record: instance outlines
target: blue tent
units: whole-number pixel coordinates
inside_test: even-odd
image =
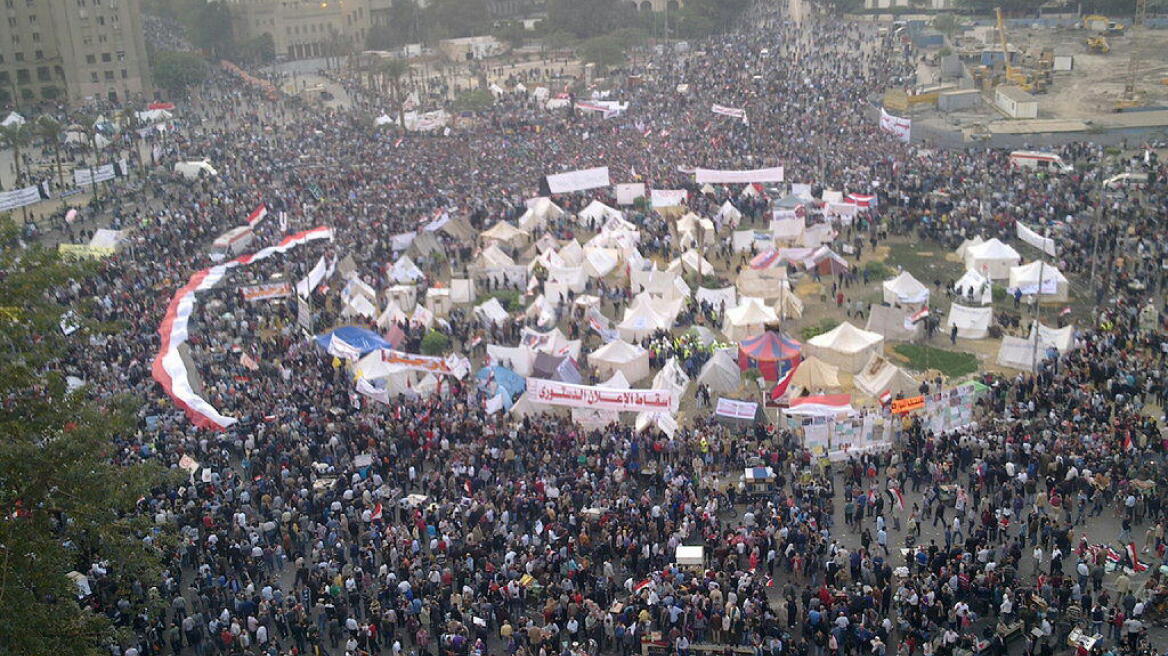
[[[392,345],[378,334],[367,329],[354,326],[343,326],[315,337],[314,341],[323,349],[327,350],[333,335],[357,349],[362,356],[380,348],[393,349]]]
[[[487,381],[493,374],[494,380],[499,387],[507,391],[512,399],[518,398],[526,389],[526,379],[510,369],[497,365],[492,365],[484,367],[477,372],[476,378],[481,381]]]

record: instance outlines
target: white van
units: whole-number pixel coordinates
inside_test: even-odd
[[[1029,168],[1061,174],[1073,172],[1073,167],[1067,164],[1057,154],[1035,151],[1013,151],[1009,157],[1010,166],[1020,168]]]
[[[202,177],[214,177],[218,176],[217,170],[211,165],[207,159],[179,162],[174,165],[174,171],[182,175],[185,179],[193,181]]]
[[[211,260],[218,262],[228,256],[240,255],[254,240],[254,234],[251,227],[246,225],[230,229],[222,234],[213,241],[210,251]]]

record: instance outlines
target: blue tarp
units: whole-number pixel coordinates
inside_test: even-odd
[[[362,356],[380,348],[393,349],[392,345],[376,333],[367,329],[354,326],[344,326],[317,336],[313,340],[323,349],[328,349],[332,336],[336,335],[340,339],[358,350]]]
[[[495,383],[501,388],[507,391],[512,399],[518,398],[526,389],[526,383],[525,378],[519,375],[510,369],[497,365],[493,365],[484,367],[477,372],[476,377],[479,381],[485,381],[493,375]]]

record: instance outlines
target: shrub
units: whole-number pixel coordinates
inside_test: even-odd
[[[802,328],[800,332],[801,339],[805,342],[816,336],[827,332],[838,326],[840,322],[835,319],[825,318],[815,324]]]
[[[445,334],[432,329],[423,338],[421,344],[421,350],[423,354],[432,356],[441,355],[450,348],[451,342],[450,338]]]

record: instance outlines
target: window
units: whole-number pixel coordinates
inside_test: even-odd
[[[32,41],[35,43],[39,43],[41,40],[41,36],[39,32],[33,32],[32,35]]]
[[[96,18],[97,24],[101,26],[105,26],[105,17],[100,15],[99,14]]]
[[[31,77],[29,69],[17,69],[17,82],[21,84],[25,84],[31,81]]]
[[[15,4],[14,0],[5,0],[5,4],[6,8],[11,9],[13,9]]]
[[[47,67],[37,67],[37,76],[38,80],[42,82],[46,82],[51,81],[51,70]]]
[[[24,60],[24,53],[22,52],[19,52],[15,53],[15,61],[19,62],[23,62]],[[15,41],[15,34],[13,37]]]
[[[120,62],[125,61],[125,52],[124,50],[120,50],[116,52],[116,54],[117,60]]]
[[[89,64],[95,64],[96,62],[96,56],[93,54],[90,54],[86,55],[86,63]]]
[[[7,71],[0,71],[0,85],[6,86],[11,83],[11,77]]]
[[[98,42],[101,43],[106,43],[107,41],[107,35],[105,34],[99,34],[98,37]]]
[[[123,79],[127,79],[128,77],[128,73],[127,69],[122,68],[120,72],[121,72],[121,78]]]
[[[101,61],[104,63],[108,63],[112,61],[112,58],[111,54],[107,52],[108,53],[102,53],[101,57]]]
[[[86,0],[77,0],[77,6],[81,8],[85,7],[87,3]]]
[[[16,28],[17,26],[17,20],[14,16],[9,16],[8,19],[8,23],[10,28]]]
[[[38,23],[37,22],[38,18],[36,14],[32,14],[28,16],[28,21],[30,25],[34,25]]]
[[[90,82],[95,83],[99,82],[99,76],[97,72],[91,72],[90,76],[92,81]]]
[[[114,80],[115,78],[114,72],[111,70],[106,70],[108,71],[104,71],[104,76],[105,80],[110,81]]]
[[[28,8],[32,8],[35,6],[36,0],[25,0],[26,7]]]
[[[83,45],[88,48],[93,46],[92,36],[86,35],[82,37]]]
[[[18,44],[20,41],[20,35],[15,33],[10,35],[11,41],[14,44]]]
[[[43,60],[44,58],[44,51],[42,50],[36,50],[35,53],[35,59],[39,60]]]

